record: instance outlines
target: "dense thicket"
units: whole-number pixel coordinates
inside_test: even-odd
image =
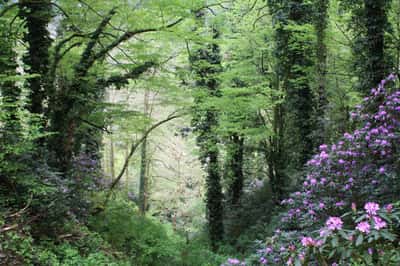
[[[396,265],[399,261],[399,159],[399,94],[396,74],[400,64],[400,5],[398,1],[382,0],[267,0],[206,0],[99,1],[95,0],[21,0],[0,2],[0,265],[220,265],[238,265],[245,262],[249,265]]]

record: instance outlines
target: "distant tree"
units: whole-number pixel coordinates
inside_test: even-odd
[[[237,205],[239,202],[243,192],[244,182],[244,175],[243,171],[244,163],[244,137],[237,134],[234,134],[229,137],[227,145],[227,154],[225,160],[225,172],[224,179],[227,180],[230,184],[228,188],[228,199],[231,205]]]
[[[315,111],[316,127],[315,136],[316,140],[314,141],[317,146],[323,143],[327,140],[327,135],[326,116],[328,107],[327,76],[327,55],[328,51],[327,44],[326,35],[329,18],[328,10],[329,8],[329,0],[316,0],[314,3],[314,22],[313,20],[316,36],[316,83],[317,90],[316,95],[317,97]]]

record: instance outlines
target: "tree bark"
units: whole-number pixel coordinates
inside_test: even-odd
[[[386,72],[387,70],[385,62],[385,40],[384,35],[388,22],[386,9],[388,0],[364,0],[365,10],[365,18],[364,18],[366,30],[366,52],[367,62],[365,71],[366,77],[359,77],[365,79],[364,90],[369,94],[370,89],[377,86],[381,80],[385,78]]]
[[[229,199],[231,204],[234,205],[238,204],[240,200],[242,194],[244,182],[243,168],[244,150],[244,138],[236,134],[233,134],[230,139],[231,144],[228,144],[227,163],[227,176],[230,180],[232,182],[229,188]]]
[[[39,75],[29,79],[28,83],[30,88],[30,93],[29,95],[30,101],[28,108],[30,112],[39,115],[44,114],[44,103],[48,100],[50,89],[47,80],[47,76],[49,72],[49,67],[50,63],[49,56],[49,51],[52,41],[48,29],[48,25],[51,19],[51,1],[49,0],[34,1],[28,0],[20,0],[19,5],[20,9],[19,16],[25,21],[27,29],[23,40],[28,44],[28,53],[24,57],[24,62],[28,67],[25,71],[30,74]],[[44,121],[45,126],[46,121]]]
[[[316,122],[316,133],[315,146],[319,146],[327,141],[327,138],[325,122],[325,116],[328,106],[327,87],[327,56],[326,33],[327,26],[328,20],[328,14],[329,0],[319,0],[315,2],[315,12],[314,25],[316,32],[316,63],[317,85],[317,99],[315,116]]]
[[[147,138],[146,136],[143,140],[141,147],[141,151],[140,172],[140,176],[139,199],[139,209],[142,215],[146,214],[147,209],[148,193],[149,195],[148,188],[148,167],[147,144]],[[147,88],[146,87],[144,94],[144,114],[146,118],[149,117],[149,92]]]

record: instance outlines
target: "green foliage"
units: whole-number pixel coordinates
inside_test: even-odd
[[[120,198],[118,198],[109,202],[107,207],[104,211],[90,219],[90,228],[100,233],[111,246],[124,253],[130,257],[132,263],[136,263],[140,265],[178,265],[180,260],[180,253],[179,248],[182,240],[171,233],[171,229],[150,218],[140,215],[135,205]]]
[[[209,247],[209,242],[207,234],[200,234],[192,239],[182,247],[182,265],[189,266],[210,266],[221,265],[222,262],[226,260],[226,255],[220,255],[223,254],[228,254],[224,248],[223,244],[220,248],[218,253],[211,252],[211,247]]]
[[[0,264],[45,265],[219,265],[228,259],[222,254],[247,253],[256,238],[263,241],[279,223],[273,216],[279,209],[280,200],[302,173],[303,164],[323,140],[329,142],[353,128],[348,110],[359,103],[365,91],[376,85],[391,68],[397,71],[400,64],[400,2],[388,0],[278,0],[252,1],[184,0],[112,1],[96,0],[51,2],[1,1],[0,6],[0,212],[5,218],[0,220]],[[177,192],[160,201],[157,197],[165,192],[164,181],[152,177],[158,188],[149,197],[153,217],[140,216],[135,205],[125,198],[135,193],[134,166],[126,176],[126,194],[113,198],[101,213],[92,214],[93,202],[104,201],[103,190],[107,190],[110,180],[103,176],[108,160],[100,161],[103,144],[112,138],[114,154],[111,169],[120,169],[133,136],[139,136],[161,115],[151,107],[149,113],[142,113],[142,104],[137,102],[143,90],[149,91],[155,107],[162,106],[164,110],[189,109],[193,128],[179,125],[183,138],[194,132],[197,136],[199,160],[182,167],[191,157],[179,149],[178,169],[167,169],[180,177],[167,184]],[[340,235],[327,242],[326,250],[345,253],[352,248],[357,255],[350,262],[356,265],[373,264],[373,258],[362,247],[367,239],[359,237],[347,250],[336,249],[342,240]],[[386,251],[382,257],[388,265],[399,256],[397,246],[376,244]],[[156,134],[147,140],[155,150],[149,150],[148,157],[160,150],[161,134]],[[190,168],[192,163],[198,167],[202,162],[206,178]],[[254,182],[263,182],[264,188],[250,188]],[[191,188],[206,184],[205,203],[203,190]],[[383,234],[370,243],[386,238]],[[163,217],[165,225],[154,218]],[[179,192],[191,190],[191,196]],[[196,202],[196,208],[190,208],[192,202]],[[185,118],[174,124],[185,123]]]
[[[391,4],[391,0],[340,0],[342,7],[351,12],[351,19],[352,23],[348,22],[348,28],[352,31],[354,40],[352,46],[354,59],[353,60],[358,79],[358,89],[365,94],[369,92],[369,89],[375,86],[389,74],[392,64],[391,60],[388,58],[389,52],[386,43],[391,41],[385,35],[386,28],[391,30],[389,15]]]
[[[82,265],[89,266],[102,265],[125,266],[132,265],[120,255],[115,254],[98,234],[88,231],[85,227],[68,224],[63,228],[65,234],[58,236],[59,240],[43,239],[34,241],[30,234],[29,227],[26,227],[21,230],[5,232],[0,235],[0,243],[1,262],[7,265],[26,265],[63,266]],[[72,241],[67,238],[71,237]]]
[[[239,206],[234,206],[226,211],[226,217],[225,221],[227,230],[227,235],[229,243],[231,243],[234,248],[242,253],[247,253],[253,244],[255,239],[262,239],[267,235],[269,235],[271,226],[271,217],[273,217],[274,209],[272,198],[272,193],[269,184],[265,183],[262,187],[253,189],[250,193],[246,193],[242,198]]]

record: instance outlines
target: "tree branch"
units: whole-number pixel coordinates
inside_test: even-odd
[[[137,66],[131,70],[127,73],[122,75],[118,75],[112,76],[105,80],[99,82],[106,87],[111,85],[115,85],[118,89],[124,85],[128,84],[129,79],[134,79],[138,78],[141,74],[145,72],[150,68],[156,65],[156,63],[149,61],[150,62],[145,62],[144,64]]]
[[[101,50],[91,58],[91,62],[88,63],[92,64],[97,60],[103,57],[107,53],[122,43],[129,40],[130,39],[136,35],[143,33],[159,31],[163,29],[165,29],[173,27],[178,24],[185,19],[182,17],[171,23],[165,26],[154,28],[140,29],[132,31],[127,31],[116,40]]]
[[[19,3],[14,3],[12,4],[7,6],[3,8],[3,9],[0,13],[0,17],[2,17],[7,12],[13,8],[19,5]]]
[[[117,185],[124,174],[129,164],[131,158],[137,149],[153,130],[166,123],[174,119],[178,118],[182,116],[182,114],[175,114],[173,113],[166,118],[156,123],[150,127],[145,131],[140,139],[132,144],[128,155],[126,158],[122,168],[120,172],[116,178],[111,184],[109,188],[109,189],[104,206],[106,206],[112,191],[116,186]]]
[[[93,56],[91,53],[95,43],[96,43],[98,38],[95,34],[100,35],[102,31],[110,21],[112,15],[115,14],[115,8],[113,8],[107,16],[102,20],[94,34],[96,38],[91,37],[94,42],[88,46],[89,49],[82,54],[82,62],[84,66],[81,70],[84,70],[83,74],[85,74],[96,61],[102,58],[109,52],[121,44],[129,40],[133,37],[140,34],[144,33],[160,31],[166,29],[171,28],[175,26],[184,21],[186,17],[181,17],[170,23],[169,24],[158,27],[139,29],[128,31],[123,34],[117,39],[115,40],[95,54]],[[192,13],[196,13],[203,9],[207,9],[216,6],[222,6],[223,3],[228,3],[229,1],[224,2],[216,3],[203,6],[197,9],[192,11]]]
[[[93,50],[100,36],[107,25],[113,16],[116,12],[115,8],[112,8],[107,15],[103,19],[97,27],[95,31],[91,34],[90,39],[83,53],[82,53],[80,61],[78,67],[77,66],[79,76],[84,76],[93,64],[98,58],[95,59],[93,54]]]
[[[112,134],[112,132],[108,130],[105,126],[100,126],[93,123],[89,121],[82,118],[80,118],[78,119],[92,127],[105,132],[108,134]]]

